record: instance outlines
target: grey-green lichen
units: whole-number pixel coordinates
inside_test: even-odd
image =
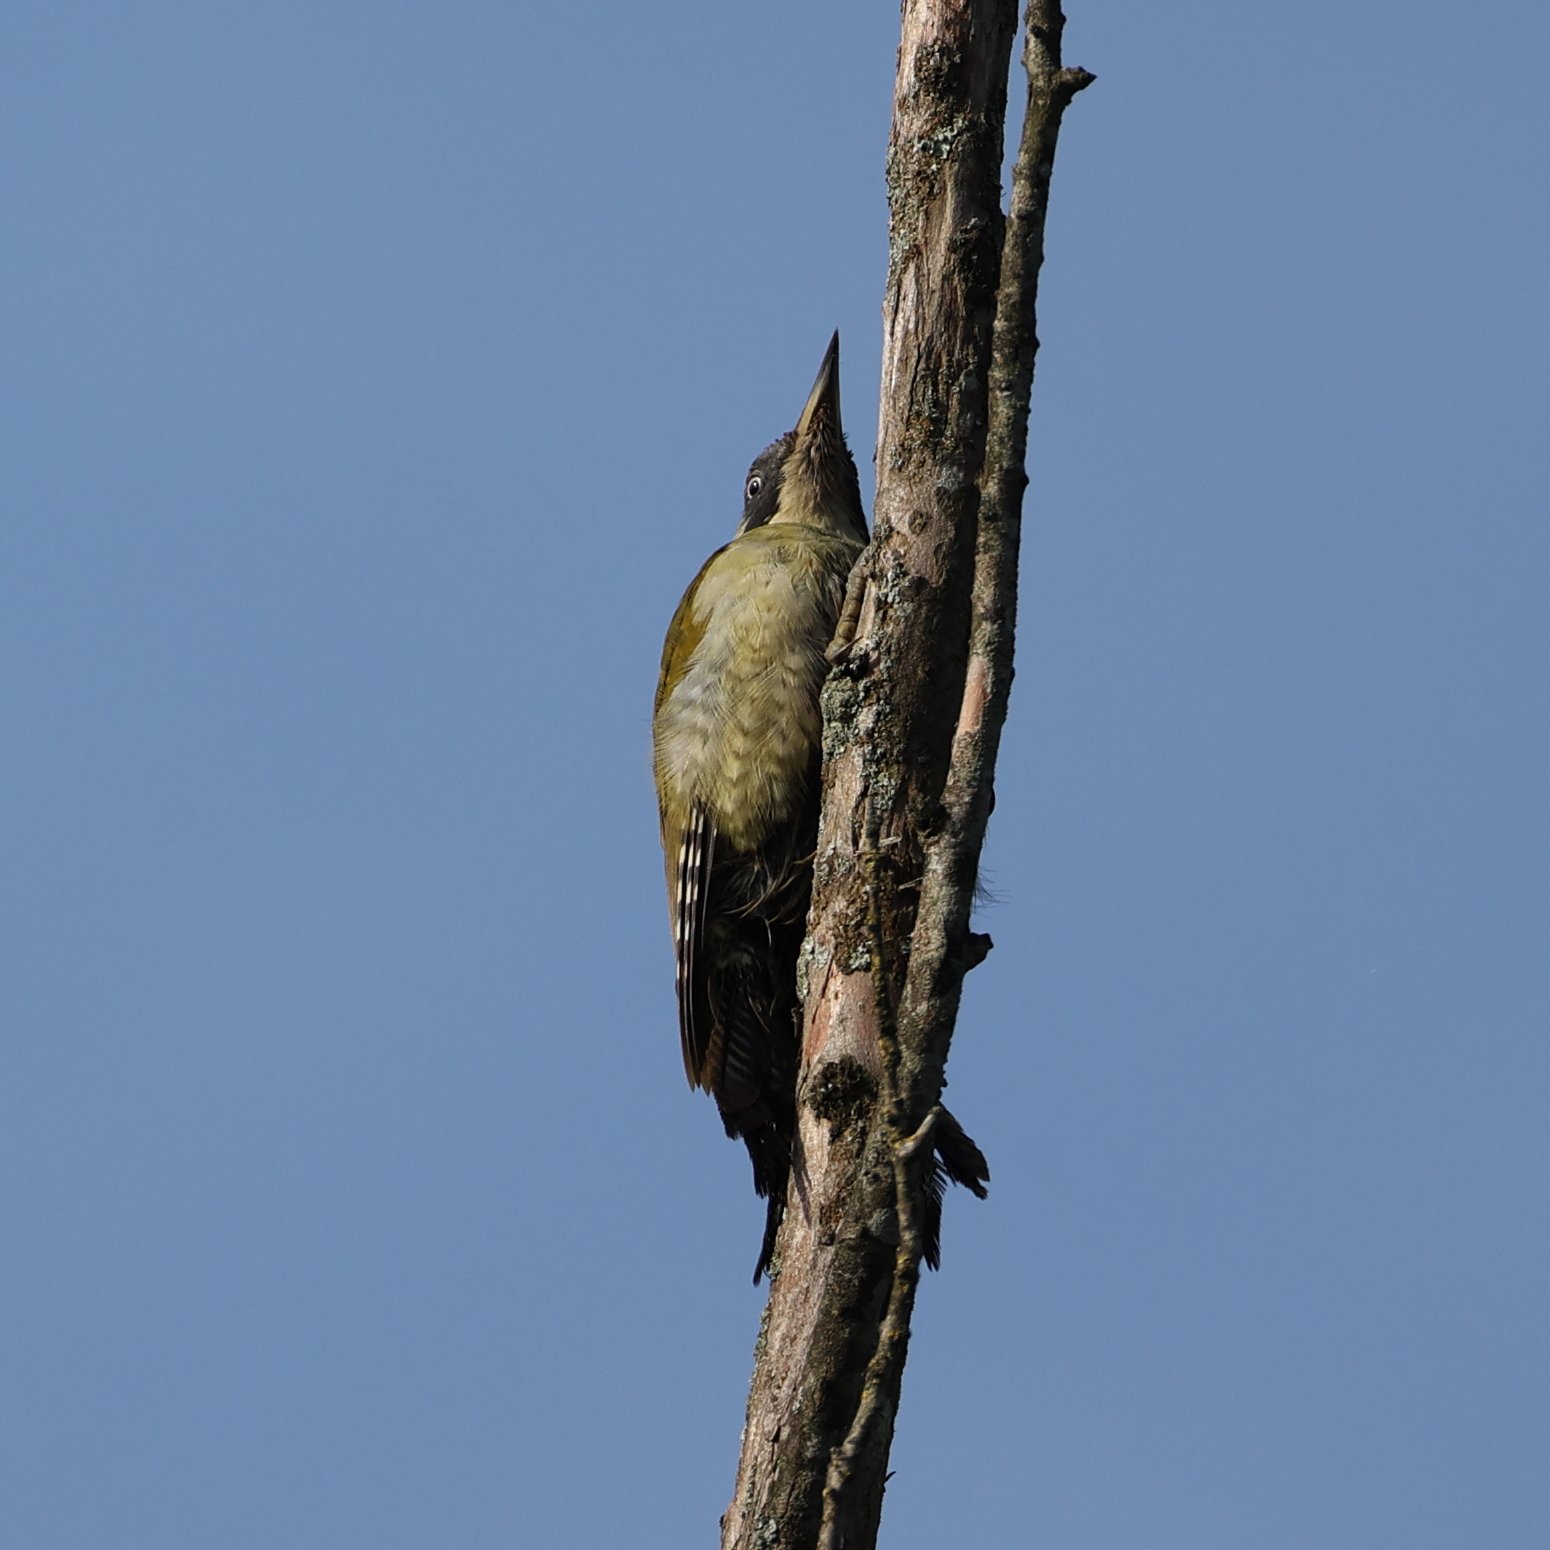
[[[796,972],[796,981],[798,996],[801,1002],[806,1003],[811,985],[822,980],[823,974],[831,961],[831,951],[827,944],[820,943],[810,935],[805,938],[798,957]]]
[[[852,943],[843,965],[846,972],[851,973],[868,972],[873,966],[873,953],[870,943],[863,938]]]
[[[822,750],[825,761],[835,759],[854,743],[859,733],[858,720],[864,702],[860,686],[855,679],[845,674],[837,672],[830,676],[822,692]]]

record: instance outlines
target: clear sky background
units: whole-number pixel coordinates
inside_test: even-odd
[[[831,329],[842,329],[847,422],[869,494],[886,236],[882,166],[898,20],[892,5],[21,3],[0,18],[0,902],[0,1543],[22,1550],[425,1550],[710,1544],[729,1493],[761,1295],[748,1284],[761,1225],[744,1158],[682,1079],[646,741],[660,636],[685,582],[734,526],[747,461],[794,420]],[[991,1199],[949,1201],[944,1270],[924,1286],[884,1528],[891,1550],[958,1544],[1096,1550],[1541,1550],[1550,1540],[1550,865],[1547,10],[1536,4],[1071,4],[1067,56],[1100,77],[1067,116],[1044,271],[1019,669],[987,859],[995,953],[972,977],[951,1068],[953,1106],[992,1158]]]

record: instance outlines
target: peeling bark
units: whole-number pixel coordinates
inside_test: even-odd
[[[722,1550],[866,1550],[875,1543],[923,1243],[924,1187],[962,978],[989,946],[968,924],[1010,682],[1027,414],[1035,350],[1034,307],[1050,173],[1062,111],[1092,77],[1060,66],[1061,15],[1056,0],[1030,0],[1026,20],[1027,114],[1007,216],[1001,212],[999,181],[1015,0],[905,0],[887,167],[890,225],[874,541],[860,563],[864,586],[855,633],[826,685],[824,795],[809,932],[800,970],[804,1010],[796,1168],[758,1348],[734,1500],[723,1520]]]

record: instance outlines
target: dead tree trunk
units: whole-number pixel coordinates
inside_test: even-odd
[[[856,634],[826,686],[824,802],[802,979],[804,1018],[797,1164],[758,1350],[735,1494],[723,1523],[722,1550],[866,1550],[875,1544],[919,1266],[933,1135],[963,976],[990,945],[969,931],[969,915],[1010,682],[1028,405],[1035,349],[1034,307],[1049,179],[1062,112],[1092,76],[1061,67],[1059,0],[1029,0],[1026,21],[1027,114],[1006,215],[1000,207],[1000,182],[1009,60],[1017,21],[1017,0],[905,0],[887,168],[890,230],[874,540],[851,583],[860,603]]]

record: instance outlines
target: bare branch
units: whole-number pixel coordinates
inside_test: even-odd
[[[1065,70],[1059,62],[1064,18],[1056,0],[1032,0],[1028,8],[1023,61],[1027,75],[1027,104],[1013,179],[993,328],[985,459],[980,476],[968,660],[942,800],[943,821],[937,840],[927,851],[920,902],[920,921],[934,923],[928,931],[917,925],[900,1018],[913,1036],[905,1042],[919,1062],[910,1079],[936,1096],[956,1016],[963,975],[976,948],[967,941],[969,912],[994,790],[994,769],[1012,681],[1022,498],[1028,482],[1025,465],[1031,387],[1037,349],[1036,302],[1049,188],[1060,124],[1067,104],[1095,78],[1086,70]]]
[[[905,0],[888,161],[890,233],[874,541],[853,579],[825,693],[824,801],[801,986],[804,1006],[797,1153],[772,1290],[760,1336],[736,1491],[723,1524],[723,1550],[870,1550],[877,1528],[938,1157],[978,1160],[965,1176],[978,1193],[984,1160],[939,1103],[963,978],[990,946],[967,926],[1010,684],[1026,421],[1034,358],[1034,307],[1050,174],[1062,111],[1092,77],[1060,66],[1061,13],[1053,0],[1030,0],[1027,19],[1028,111],[1005,219],[999,189],[1008,66],[1017,13],[1010,0]]]

